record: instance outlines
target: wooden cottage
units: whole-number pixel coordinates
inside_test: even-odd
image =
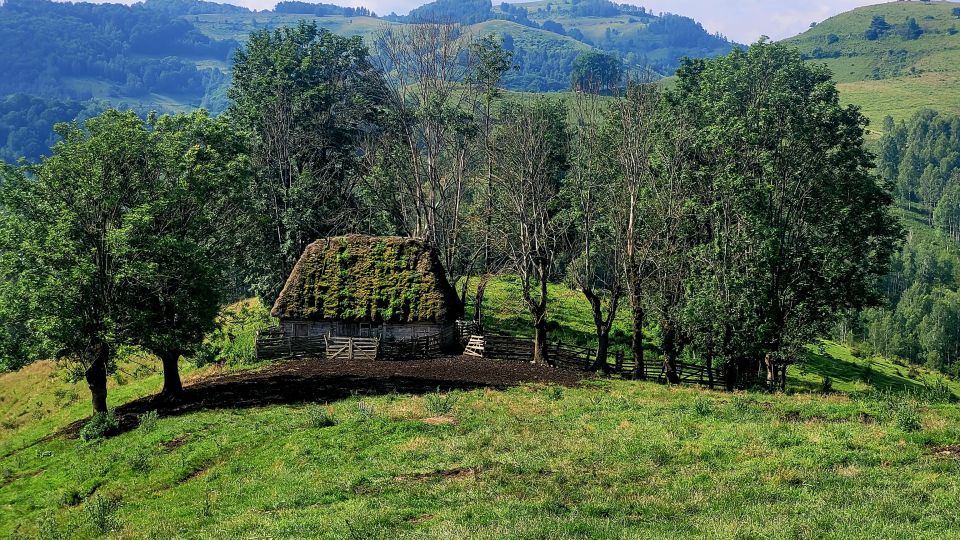
[[[378,237],[351,235],[320,240],[308,246],[293,270],[272,310],[272,315],[279,319],[282,334],[293,339],[320,336],[343,337],[378,337],[385,342],[414,340],[431,336],[452,335],[458,319],[462,316],[463,309],[455,290],[448,282],[436,250],[421,241],[396,237]]]

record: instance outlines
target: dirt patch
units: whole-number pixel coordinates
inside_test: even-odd
[[[435,417],[427,418],[423,420],[423,423],[430,425],[438,426],[443,425],[454,425],[458,424],[457,419],[449,416],[437,416]]]
[[[427,522],[433,519],[435,516],[431,514],[427,514],[413,517],[407,519],[406,522],[410,524],[419,524]]]
[[[411,475],[402,475],[395,477],[395,481],[422,481],[434,479],[442,479],[461,480],[474,477],[477,471],[473,468],[454,468],[452,469],[435,471],[424,473],[419,473]]]
[[[424,394],[437,391],[470,390],[481,388],[505,389],[514,386],[530,383],[574,386],[593,374],[525,363],[497,361],[472,357],[455,356],[427,360],[405,361],[340,361],[302,360],[277,363],[258,370],[214,376],[195,381],[185,387],[181,397],[173,402],[152,397],[140,399],[119,407],[116,412],[121,432],[136,428],[138,415],[155,410],[162,417],[181,415],[201,410],[250,408],[279,404],[330,403],[356,395],[380,395],[392,393]],[[59,434],[75,438],[86,420],[69,425]]]
[[[170,451],[174,450],[183,446],[188,443],[189,438],[189,434],[185,434],[187,435],[182,435],[168,441],[163,442],[160,446],[166,451]]]
[[[933,454],[939,457],[945,458],[960,459],[960,446],[945,446],[938,448],[934,449]]]

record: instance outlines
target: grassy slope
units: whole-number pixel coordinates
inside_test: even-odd
[[[960,6],[957,2],[893,2],[856,9],[826,20],[803,34],[784,41],[811,55],[818,48],[827,53],[841,52],[843,56],[839,58],[811,60],[829,66],[839,82],[844,101],[861,106],[875,128],[879,128],[884,117],[889,114],[898,120],[905,119],[921,108],[932,108],[951,113],[960,113],[960,34],[949,35],[948,29],[960,26],[960,20],[951,15],[952,9]],[[926,32],[918,40],[905,40],[894,32],[876,41],[869,41],[863,36],[874,16],[883,16],[890,25],[901,25],[910,17],[914,17]],[[832,45],[828,38],[833,34],[840,40]]]
[[[921,432],[905,432],[896,421],[874,422],[888,410],[874,402],[855,401],[844,396],[725,394],[621,381],[602,381],[574,389],[522,387],[503,392],[481,390],[457,395],[447,423],[425,423],[436,414],[429,397],[394,395],[350,399],[330,405],[210,411],[160,420],[154,431],[134,431],[94,445],[58,438],[0,459],[0,535],[68,533],[80,539],[98,536],[97,523],[106,523],[112,538],[547,538],[669,537],[674,538],[944,538],[959,535],[960,460],[935,450],[960,440],[960,410],[954,405],[923,406]],[[337,425],[320,428],[315,420],[321,409],[334,416]],[[116,497],[122,502],[117,511],[98,510],[97,502]],[[42,383],[42,367],[18,377]],[[12,384],[8,374],[0,378],[4,391]],[[131,383],[146,391],[148,382]]]
[[[98,523],[106,523],[113,538],[226,537],[319,538],[543,538],[685,537],[689,538],[946,537],[959,534],[960,459],[936,450],[960,442],[960,406],[921,404],[922,431],[906,431],[896,418],[897,406],[851,397],[872,389],[918,388],[932,373],[911,374],[908,369],[882,359],[871,359],[871,383],[864,382],[865,361],[837,344],[826,344],[791,381],[793,391],[816,387],[826,374],[840,393],[826,397],[804,392],[781,396],[752,393],[734,395],[624,381],[597,381],[575,389],[522,387],[506,391],[483,390],[456,394],[450,412],[434,406],[435,396],[392,395],[354,398],[328,405],[278,406],[240,410],[218,410],[162,419],[153,431],[138,430],[95,444],[45,436],[85,415],[88,407],[85,387],[65,383],[50,362],[0,377],[0,534],[51,537],[54,531],[85,539],[98,536]],[[590,342],[589,313],[578,292],[553,285],[553,320],[564,340]],[[526,324],[513,280],[496,280],[488,287],[489,325],[493,331],[526,332]],[[156,392],[162,382],[146,359],[124,364],[121,380],[111,381],[112,405]],[[629,326],[624,312],[615,327],[622,344]],[[114,497],[122,502],[115,512],[97,505]],[[337,425],[319,428],[322,412],[333,416]],[[187,379],[212,374],[209,370],[187,371]],[[442,413],[446,422],[423,422]]]

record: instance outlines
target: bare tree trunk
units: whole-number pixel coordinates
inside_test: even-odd
[[[94,414],[107,412],[107,365],[110,353],[108,344],[99,344],[97,353],[92,363],[87,369],[85,373],[85,378],[91,393],[93,412]]]
[[[543,365],[550,365],[548,349],[548,342],[547,323],[545,314],[536,316],[537,320],[535,324],[535,334],[533,350],[533,363]]]
[[[593,368],[594,371],[601,371],[608,372],[609,370],[608,362],[609,350],[609,329],[606,329],[599,334],[598,335],[598,341],[597,356]]]
[[[642,380],[646,380],[647,376],[645,365],[644,352],[644,333],[645,313],[638,300],[635,295],[632,295],[633,299],[632,322],[632,331],[631,350],[636,366],[636,377]]]
[[[179,372],[179,360],[181,356],[181,351],[169,351],[161,355],[164,377],[164,383],[162,395],[167,398],[175,398],[181,396],[183,391],[182,383]]]

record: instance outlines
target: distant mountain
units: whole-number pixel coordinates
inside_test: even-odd
[[[783,42],[797,47],[810,61],[824,63],[833,70],[845,100],[860,105],[873,122],[874,129],[881,129],[883,117],[890,114],[897,120],[904,120],[920,109],[927,108],[960,115],[960,2],[894,2],[855,9],[819,23],[806,32]]]
[[[727,53],[734,45],[721,36],[711,34],[692,19],[672,15],[656,16],[639,7],[613,3],[607,0],[558,0],[494,6],[490,0],[439,0],[412,10],[408,16],[380,16],[366,9],[300,1],[282,1],[271,11],[254,11],[228,4],[198,0],[147,0],[133,5],[54,2],[50,0],[7,0],[0,4],[0,97],[13,95],[38,99],[21,113],[7,111],[0,126],[0,156],[23,155],[35,160],[37,148],[49,139],[48,131],[29,136],[30,130],[48,124],[51,117],[69,120],[69,110],[90,110],[90,102],[144,110],[173,111],[204,107],[218,113],[225,108],[232,55],[252,31],[291,25],[305,18],[336,33],[370,38],[382,25],[432,21],[461,23],[465,32],[477,35],[496,33],[514,51],[517,68],[504,80],[509,89],[540,92],[566,90],[569,84],[572,65],[580,53],[601,51],[618,57],[627,68],[651,70],[665,75],[673,72],[683,56],[703,57]],[[57,113],[39,119],[40,103],[49,103]]]

